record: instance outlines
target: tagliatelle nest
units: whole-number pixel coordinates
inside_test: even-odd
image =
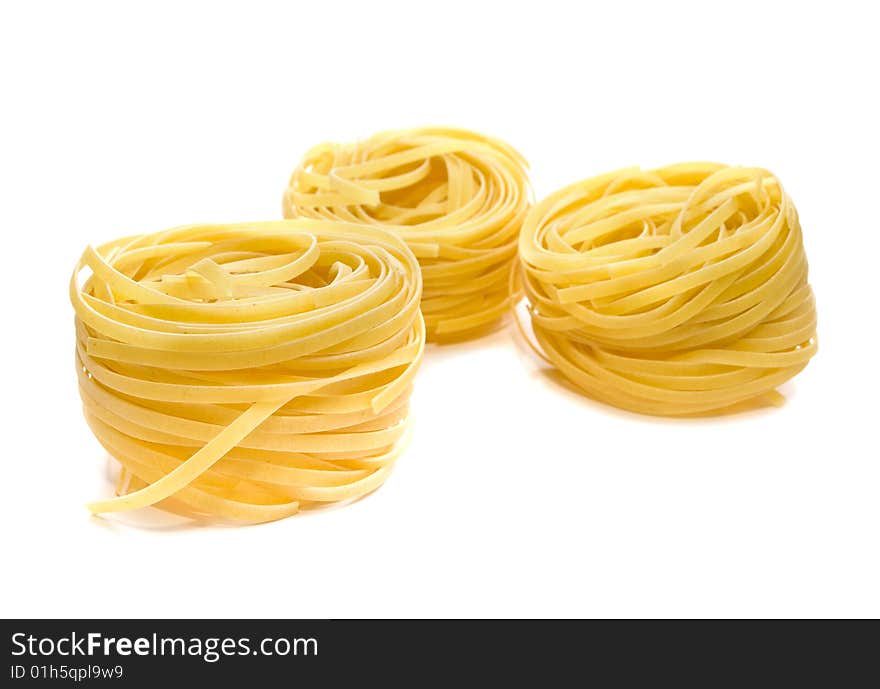
[[[747,404],[778,403],[781,399],[775,388],[802,370],[816,351],[816,312],[796,209],[775,176],[763,170],[694,162],[648,171],[629,169],[586,180],[552,194],[531,210],[520,235],[520,261],[534,332],[541,351],[570,381],[594,398],[632,411],[660,415],[685,415],[725,411]]]
[[[380,133],[355,144],[322,143],[308,152],[293,174],[283,200],[285,217],[310,217],[350,221],[390,230],[405,240],[420,261],[424,284],[422,307],[429,339],[461,338],[484,332],[500,323],[511,307],[510,274],[516,254],[517,236],[531,200],[525,160],[513,148],[498,140],[460,129],[424,128]]]
[[[76,312],[77,364],[85,417],[100,442],[123,466],[118,496],[89,506],[97,513],[156,505],[188,514],[257,522],[282,518],[305,506],[360,497],[383,483],[399,453],[406,428],[411,385],[424,348],[424,325],[419,310],[421,280],[416,259],[399,237],[373,228],[310,220],[195,226],[113,241],[96,249],[87,248],[71,279],[70,296]],[[87,267],[92,273],[80,284],[79,273]]]

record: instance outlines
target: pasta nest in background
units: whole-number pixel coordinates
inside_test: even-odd
[[[422,308],[429,340],[460,339],[480,334],[498,325],[511,307],[510,276],[516,254],[518,233],[531,202],[526,162],[518,152],[501,141],[461,129],[423,128],[380,133],[353,144],[324,143],[310,149],[292,175],[283,199],[284,217],[309,217],[350,221],[390,230],[405,240],[419,260],[423,278]]]

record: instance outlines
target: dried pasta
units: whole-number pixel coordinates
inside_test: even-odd
[[[407,424],[412,381],[424,350],[424,323],[419,311],[421,284],[418,262],[400,238],[378,229],[312,219],[231,225],[198,225],[147,235],[129,237],[85,250],[70,281],[70,297],[76,313],[76,362],[85,417],[98,440],[122,466],[118,495],[89,505],[95,514],[155,505],[197,517],[262,522],[289,516],[302,507],[357,498],[382,485],[400,452]],[[79,280],[86,267],[91,274]]]
[[[817,350],[816,312],[797,211],[776,177],[765,170],[704,163],[674,165],[651,171],[625,169],[571,185],[536,204],[523,225],[519,245],[523,281],[538,349],[574,384],[594,399],[639,413],[674,416],[716,413],[782,401],[776,388],[802,370]]]
[[[292,175],[283,200],[284,217],[309,217],[345,220],[388,229],[403,237],[420,261],[424,284],[422,307],[429,340],[461,339],[482,333],[499,324],[510,309],[509,276],[515,261],[517,235],[530,204],[531,195],[524,158],[502,141],[459,129],[423,128],[380,133],[354,144],[325,143],[310,149]]]

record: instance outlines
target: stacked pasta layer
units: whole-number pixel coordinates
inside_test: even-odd
[[[630,410],[654,415],[694,415],[782,401],[775,388],[802,370],[816,351],[816,312],[796,209],[776,178],[766,170],[697,163],[671,166],[652,171],[628,169],[574,184],[548,197],[530,212],[520,235],[520,256],[535,336],[545,355],[567,378],[593,398]]]
[[[95,513],[156,505],[190,514],[257,522],[287,517],[302,506],[357,498],[383,483],[400,451],[406,426],[411,385],[424,348],[424,324],[419,311],[421,280],[416,259],[399,237],[373,228],[307,220],[232,225],[193,226],[115,241],[84,252],[71,280],[70,296],[76,312],[77,366],[85,417],[99,440],[123,466],[118,497],[90,505]],[[80,285],[79,274],[86,267],[92,272]]]
[[[517,235],[531,201],[525,161],[514,149],[500,141],[459,129],[424,128],[382,133],[356,144],[320,144],[309,151],[293,174],[284,197],[285,217],[302,216],[350,221],[388,229],[403,237],[420,261],[424,283],[422,307],[429,339],[456,339],[478,334],[498,324],[510,307],[509,279],[516,252]]]

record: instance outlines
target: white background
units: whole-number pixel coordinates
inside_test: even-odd
[[[717,3],[443,2],[174,3],[5,2],[0,11],[0,214],[3,237],[3,416],[0,616],[880,616],[880,475],[877,447],[878,68],[880,61],[870,3],[745,2]],[[317,141],[363,137],[381,128],[452,123],[504,137],[529,157],[538,198],[564,184],[618,167],[706,159],[768,167],[779,175],[800,210],[820,318],[820,352],[804,373],[784,387],[785,407],[718,420],[666,421],[630,415],[589,401],[554,383],[508,331],[465,345],[428,349],[414,399],[415,430],[411,446],[383,489],[356,504],[248,528],[186,527],[159,513],[90,519],[84,502],[109,493],[108,460],[81,417],[73,364],[73,319],[66,292],[69,274],[84,245],[187,223],[279,218],[281,193],[301,153]]]

